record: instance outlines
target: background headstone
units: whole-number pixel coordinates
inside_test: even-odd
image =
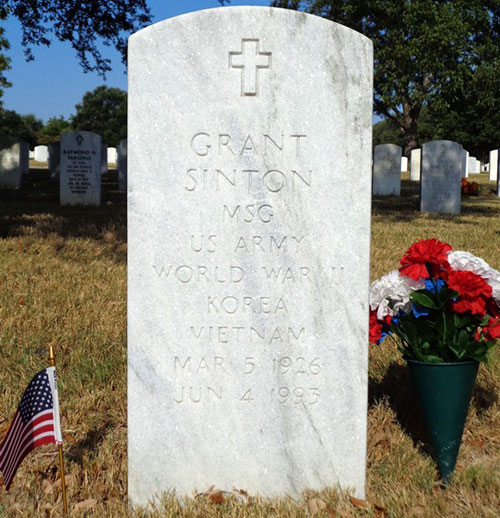
[[[469,155],[468,162],[468,171],[469,175],[471,174],[475,174],[476,164],[476,158],[472,156]]]
[[[465,177],[468,177],[469,175],[469,161],[470,155],[468,151],[466,151],[466,160],[465,173]]]
[[[35,155],[34,151],[30,150],[29,153],[29,158],[30,160],[34,160]]]
[[[243,487],[252,494],[299,496],[304,488],[320,489],[337,483],[364,495],[367,403],[367,345],[370,220],[372,105],[372,44],[365,36],[327,20],[296,11],[258,7],[229,7],[192,13],[153,25],[131,36],[129,43],[129,220],[128,304],[129,376],[128,381],[129,495],[133,504],[144,504],[155,494],[174,488],[179,496],[214,484],[221,488]]]
[[[117,161],[118,177],[118,189],[121,191],[127,191],[127,139],[124,139],[119,142]]]
[[[29,145],[26,141],[20,140],[19,139],[20,147],[20,160],[21,174],[24,175],[28,175],[29,173]]]
[[[60,162],[61,146],[61,142],[57,141],[52,143],[48,145],[48,165],[50,172],[50,176],[52,180],[60,180]]]
[[[111,164],[117,164],[117,149],[114,147],[108,147],[107,150],[107,159],[108,165]]]
[[[101,197],[101,137],[95,133],[84,131],[65,132],[61,137],[60,194],[60,204],[88,204],[99,205]]]
[[[410,181],[420,181],[421,169],[421,149],[412,149],[410,157]]]
[[[34,160],[40,162],[48,162],[48,147],[44,145],[39,145],[34,148]]]
[[[496,181],[498,177],[499,163],[498,157],[499,157],[498,151],[500,150],[496,149],[495,150],[491,150],[489,153],[489,180],[492,181]]]
[[[407,172],[408,170],[408,158],[404,156],[402,156],[401,159],[401,172]]]
[[[373,195],[400,195],[401,175],[401,158],[402,148],[394,144],[383,144],[375,147],[374,151],[373,166]]]
[[[0,189],[17,189],[21,188],[22,178],[22,161],[23,144],[21,140],[15,137],[1,136],[0,139]]]
[[[462,146],[462,150],[461,159],[462,160],[461,167],[461,177],[463,178],[467,177],[467,171],[468,157],[468,153]]]
[[[421,211],[442,213],[459,214],[461,205],[461,181],[463,169],[463,149],[461,145],[455,142],[444,140],[425,143],[422,148],[421,206]]]

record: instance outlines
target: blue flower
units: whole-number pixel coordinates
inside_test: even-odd
[[[417,318],[422,317],[420,316],[425,316],[429,315],[429,311],[427,309],[420,306],[412,302],[411,304],[411,308],[414,316]]]
[[[437,289],[438,294],[441,290],[441,289],[445,284],[445,283],[442,279],[438,279],[434,281],[430,279],[426,279],[425,281],[426,289],[432,293],[436,293],[436,287],[438,288]]]

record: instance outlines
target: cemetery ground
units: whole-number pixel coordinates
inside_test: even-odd
[[[47,365],[46,347],[52,343],[56,349],[70,516],[122,517],[127,515],[126,240],[126,203],[124,194],[116,191],[116,177],[112,171],[103,181],[103,204],[98,208],[59,206],[57,190],[44,170],[32,170],[19,191],[0,191],[0,439],[4,434],[27,383],[36,372]],[[394,344],[388,339],[380,346],[370,347],[367,480],[367,502],[352,500],[333,488],[320,493],[306,492],[302,499],[264,499],[241,492],[230,496],[218,493],[190,499],[180,506],[171,494],[154,511],[137,510],[136,517],[305,517],[313,514],[319,517],[433,517],[497,517],[500,506],[500,347],[493,353],[490,364],[481,366],[472,401],[454,479],[446,490],[442,489],[407,373]],[[399,266],[397,261],[415,239],[435,237],[449,243],[456,250],[466,250],[486,260],[492,266],[500,270],[500,201],[485,173],[471,177],[482,185],[480,196],[463,198],[460,216],[418,213],[418,184],[403,179],[401,197],[375,197],[373,201],[371,275],[373,280]],[[0,486],[0,518],[63,516],[56,448],[52,446],[37,449],[24,460],[8,494]],[[314,514],[311,499],[318,498],[327,506]]]

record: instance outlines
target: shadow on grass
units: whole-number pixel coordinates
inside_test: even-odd
[[[68,460],[77,464],[83,467],[84,456],[87,452],[92,457],[96,456],[98,448],[104,440],[108,432],[113,428],[113,424],[110,421],[95,429],[88,431],[85,438],[66,449],[65,456]]]
[[[422,410],[416,397],[408,367],[393,363],[389,367],[383,379],[379,381],[369,378],[369,406],[375,405],[383,399],[387,400],[404,432],[412,439],[414,444],[420,451],[436,460],[428,435]],[[469,411],[482,415],[496,404],[498,398],[494,387],[484,387],[476,380]]]
[[[371,406],[376,404],[385,398],[394,412],[399,423],[404,432],[413,440],[415,447],[419,448],[422,453],[433,456],[432,448],[428,437],[422,412],[414,392],[410,375],[408,369],[404,366],[394,363],[389,366],[384,378],[380,381],[369,378],[369,405]]]
[[[381,216],[388,221],[407,222],[411,221],[422,216],[420,209],[420,183],[407,180],[401,180],[401,196],[373,196],[372,201],[372,212],[373,216]],[[439,220],[452,220],[457,223],[471,225],[477,224],[472,219],[464,219],[463,216],[498,216],[500,207],[497,203],[499,200],[495,193],[491,190],[483,187],[482,195],[471,197],[462,197],[461,207],[461,211],[459,215],[433,213],[425,213],[428,218]]]
[[[400,221],[411,221],[420,215],[419,208],[420,204],[419,197],[419,182],[414,182],[403,180],[401,182],[401,196],[372,196],[372,210],[373,214],[391,218]]]
[[[100,206],[60,206],[59,201],[59,188],[57,183],[50,180],[50,176],[47,170],[31,170],[30,174],[23,178],[22,188],[16,191],[0,190],[0,238],[4,238],[22,236],[26,234],[26,228],[30,229],[30,234],[42,237],[55,234],[64,238],[71,237],[79,237],[99,240],[108,232],[112,232],[116,240],[122,243],[126,243],[126,193],[117,191],[117,173],[112,171],[102,178],[102,202]]]

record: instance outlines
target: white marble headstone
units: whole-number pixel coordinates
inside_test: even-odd
[[[119,144],[118,149],[117,159],[118,179],[118,189],[121,191],[127,191],[127,139],[122,139]]]
[[[492,181],[497,181],[498,177],[499,165],[499,159],[498,161],[499,155],[498,151],[500,150],[496,149],[495,150],[491,150],[489,153],[489,180]]]
[[[61,139],[60,196],[60,201],[63,205],[68,204],[99,205],[101,198],[101,137],[95,133],[84,131],[75,131],[62,134]]]
[[[107,159],[108,165],[111,164],[116,164],[117,162],[117,149],[114,147],[108,147],[107,150]]]
[[[452,141],[443,140],[425,143],[422,148],[421,204],[420,202],[421,211],[428,212],[459,214],[461,205],[461,180],[463,172],[463,149],[460,144]]]
[[[464,178],[468,176],[467,173],[468,156],[468,152],[462,147],[461,162],[461,177]]]
[[[297,496],[306,488],[318,489],[338,484],[364,495],[367,403],[367,356],[372,114],[372,44],[367,38],[341,25],[300,12],[262,7],[227,7],[188,14],[153,25],[133,35],[129,41],[129,136],[128,379],[129,495],[133,504],[141,504],[169,489],[191,496],[194,489],[243,487],[252,494]]]
[[[22,180],[23,158],[23,146],[26,151],[25,143],[18,138],[6,136],[0,136],[0,189],[17,189],[21,188]]]
[[[407,157],[403,156],[401,158],[401,172],[407,172],[408,170],[408,162],[409,162]]]
[[[400,195],[401,175],[401,162],[402,148],[394,144],[383,144],[375,147],[374,151],[373,166],[373,195]]]
[[[45,145],[39,145],[34,148],[34,157],[35,161],[42,162],[48,162],[48,147]]]
[[[410,157],[410,181],[420,181],[421,171],[421,149],[412,149]]]

